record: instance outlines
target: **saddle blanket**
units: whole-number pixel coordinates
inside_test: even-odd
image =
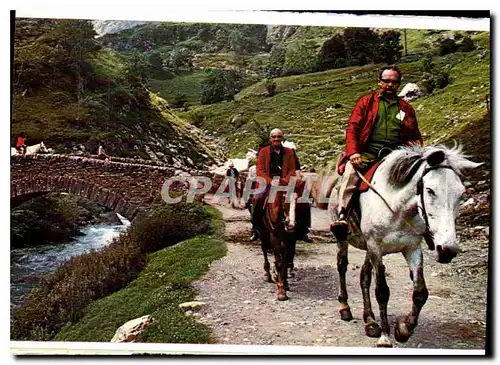
[[[363,175],[366,179],[367,181],[371,182],[372,179],[375,172],[380,165],[383,161],[384,160],[380,160],[377,162],[369,168],[367,172]],[[360,185],[358,190],[360,194],[361,193],[367,191],[369,188],[367,184],[363,181],[361,179]]]

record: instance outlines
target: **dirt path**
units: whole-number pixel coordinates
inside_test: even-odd
[[[354,318],[350,323],[340,320],[337,307],[338,277],[336,266],[336,246],[328,228],[327,212],[312,208],[312,235],[314,243],[298,242],[295,264],[297,269],[295,278],[290,279],[289,301],[279,302],[276,298],[276,285],[265,282],[262,252],[258,242],[249,241],[250,230],[249,213],[245,210],[231,209],[227,204],[214,205],[222,212],[226,223],[225,235],[228,249],[228,255],[213,263],[208,274],[194,284],[200,299],[208,304],[200,311],[200,321],[206,324],[214,331],[218,343],[248,345],[363,346],[373,347],[377,339],[365,337],[362,316],[363,305],[359,282],[359,275],[365,252],[349,247],[349,266],[347,277],[349,301]],[[411,284],[406,263],[401,255],[389,255],[384,258],[390,294],[388,308],[392,340],[395,347],[415,347],[457,349],[484,349],[485,344],[487,255],[488,237],[481,231],[485,227],[461,228],[463,252],[450,265],[437,264],[433,252],[425,251],[425,278],[430,296],[421,314],[416,332],[406,344],[397,343],[393,338],[394,323],[397,316],[406,315],[411,305]],[[372,283],[372,303],[377,320],[379,316]]]

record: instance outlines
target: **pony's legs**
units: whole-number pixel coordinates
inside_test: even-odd
[[[419,246],[414,250],[403,253],[410,269],[410,277],[413,282],[413,293],[412,297],[413,303],[410,313],[405,317],[399,317],[396,323],[394,335],[396,340],[399,342],[406,342],[413,333],[414,330],[417,325],[419,314],[427,299],[428,295],[428,290],[427,290],[423,274],[423,257],[421,247]]]
[[[370,337],[381,337],[381,330],[378,324],[375,319],[375,316],[372,310],[370,295],[370,288],[372,276],[372,265],[369,258],[368,254],[366,254],[364,263],[361,270],[360,277],[360,284],[363,297],[364,310],[363,313],[363,318],[365,326],[365,334]]]
[[[390,334],[390,329],[387,314],[387,306],[390,295],[390,291],[385,278],[385,267],[382,261],[382,255],[372,247],[376,247],[376,243],[371,245],[367,242],[367,254],[369,257],[375,272],[376,285],[375,288],[375,296],[379,306],[380,317],[381,335],[377,343],[377,347],[392,347],[392,344],[389,338]]]
[[[262,237],[261,240],[261,247],[264,257],[264,265],[265,275],[266,281],[271,283],[273,282],[272,277],[270,271],[270,264],[268,260],[267,253],[269,245],[269,239],[266,237]]]
[[[346,286],[346,273],[348,265],[348,243],[344,241],[337,243],[338,252],[337,253],[337,267],[339,275],[340,283],[338,300],[340,304],[339,312],[343,321],[349,321],[353,319],[351,311],[347,301],[348,301],[348,296]]]
[[[296,250],[296,239],[294,236],[293,238],[289,238],[289,241],[286,243],[290,246],[287,249],[287,267],[288,271],[287,273],[287,277],[293,277],[296,275],[293,273],[294,267],[294,258]]]
[[[286,294],[286,283],[287,269],[284,252],[281,252],[285,250],[281,248],[280,241],[274,234],[271,234],[271,243],[273,250],[275,258],[275,266],[277,273],[278,298],[281,301],[285,300],[289,300]]]

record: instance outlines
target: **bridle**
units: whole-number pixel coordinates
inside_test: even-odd
[[[425,168],[422,175],[417,183],[417,196],[421,195],[422,214],[425,224],[425,231],[422,235],[427,244],[429,249],[434,251],[435,247],[432,233],[430,229],[427,212],[426,213],[423,190],[424,188],[423,178],[431,171],[443,168],[450,169],[456,173],[452,167],[448,165],[436,165]],[[373,190],[382,200],[396,218],[397,215],[380,193],[376,189],[360,172],[356,170],[359,177],[367,184],[369,188]],[[411,228],[415,230],[413,223],[407,218],[403,218],[404,222]],[[415,232],[419,234],[421,233]]]
[[[430,230],[428,215],[426,211],[423,191],[424,187],[423,178],[431,171],[439,169],[449,169],[455,172],[455,171],[451,166],[447,165],[437,165],[435,166],[427,167],[424,171],[417,184],[417,196],[420,195],[421,199],[421,204],[422,216],[424,220],[425,224],[425,231],[423,236],[430,250],[434,250],[435,246],[432,233]]]

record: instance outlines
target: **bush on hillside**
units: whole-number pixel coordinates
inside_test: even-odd
[[[344,39],[342,34],[336,34],[330,39],[323,43],[323,45],[319,55],[318,64],[318,69],[323,71],[324,70],[332,69],[342,67],[346,64],[346,56],[347,58],[346,48],[344,44]]]
[[[439,55],[442,56],[448,54],[453,53],[457,51],[458,47],[454,39],[449,38],[445,38],[439,42]]]
[[[400,42],[401,33],[393,30],[389,30],[379,35],[378,44],[374,49],[374,54],[376,62],[383,62],[387,64],[392,64],[401,59],[403,47]]]
[[[157,204],[150,214],[136,222],[102,251],[89,253],[73,258],[57,269],[55,273],[42,281],[40,287],[29,294],[19,310],[13,311],[11,325],[11,340],[51,340],[62,327],[81,318],[85,307],[93,301],[119,290],[136,278],[144,265],[148,254],[199,234],[214,233],[210,212],[199,203],[188,204],[184,202],[177,204],[166,204],[162,202]]]
[[[475,48],[475,46],[473,40],[468,36],[464,36],[457,44],[457,50],[460,52],[469,52],[474,50]]]
[[[422,72],[427,73],[431,73],[434,67],[434,65],[433,60],[431,55],[427,55],[423,57],[420,63],[420,68]]]
[[[269,61],[265,72],[268,77],[278,77],[282,75],[283,67],[284,67],[286,50],[285,47],[280,44],[275,44],[271,49],[269,57]]]
[[[276,93],[277,89],[277,85],[275,81],[271,78],[267,78],[265,81],[265,87],[268,93],[268,96],[274,96]]]
[[[244,86],[244,81],[241,74],[234,70],[215,70],[210,77],[205,80],[202,85],[201,99],[200,101],[202,105],[217,103],[226,100],[233,100],[235,94],[237,94]]]
[[[307,39],[303,41],[293,43],[286,49],[284,65],[283,66],[283,73],[286,75],[301,74],[311,72],[317,70],[318,64],[318,44],[312,40]]]
[[[449,85],[451,81],[450,76],[448,72],[443,71],[435,75],[435,85],[437,89],[442,89]]]

